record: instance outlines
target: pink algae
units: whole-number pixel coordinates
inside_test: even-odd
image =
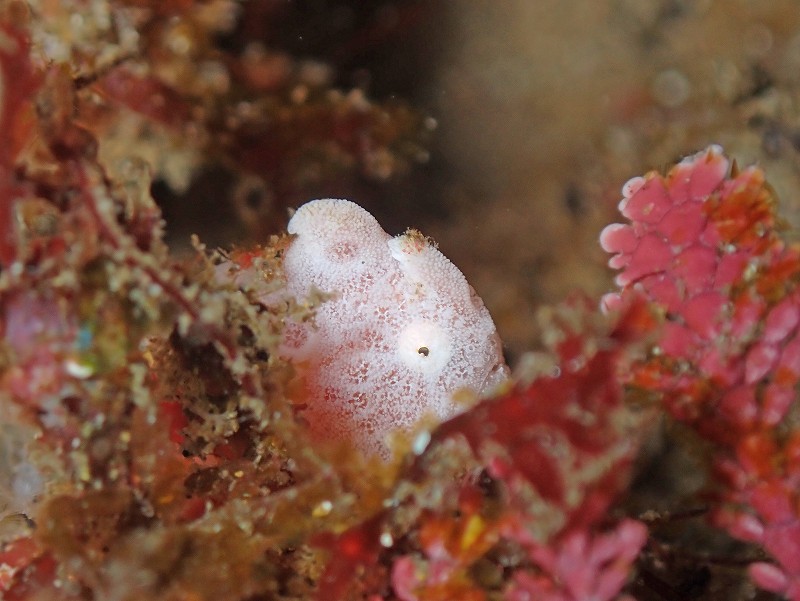
[[[750,575],[759,586],[800,600],[800,504],[796,491],[800,485],[800,475],[792,466],[797,462],[800,434],[791,417],[800,375],[800,306],[798,249],[788,245],[775,233],[775,203],[762,171],[752,167],[737,173],[719,147],[711,147],[678,163],[666,176],[648,174],[645,184],[625,187],[622,213],[631,220],[631,224],[609,226],[600,240],[605,249],[616,254],[608,263],[621,271],[616,280],[622,291],[604,297],[605,308],[621,307],[629,297],[644,296],[665,319],[653,354],[630,371],[630,382],[659,394],[666,411],[689,425],[714,446],[714,463],[723,488],[721,501],[739,510],[715,510],[716,520],[734,536],[759,543],[776,563],[752,565]]]

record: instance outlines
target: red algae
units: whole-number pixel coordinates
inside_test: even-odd
[[[0,74],[4,83],[0,122],[6,141],[0,153],[0,597],[15,601],[303,599],[393,601],[554,599],[560,601],[648,599],[686,589],[686,563],[699,564],[718,585],[722,569],[744,590],[753,585],[789,599],[800,599],[800,438],[796,391],[800,373],[800,250],[781,237],[774,194],[759,167],[738,168],[716,145],[683,160],[665,175],[652,172],[625,183],[620,210],[629,223],[611,225],[600,235],[619,288],[604,299],[605,313],[592,301],[571,299],[542,312],[541,328],[547,347],[521,360],[512,380],[485,399],[466,393],[463,413],[415,423],[411,440],[394,439],[384,461],[363,457],[361,441],[346,437],[331,445],[312,435],[302,417],[309,399],[297,375],[308,366],[280,355],[283,344],[300,346],[307,332],[291,325],[311,323],[329,296],[318,292],[270,305],[263,298],[285,292],[288,237],[274,237],[262,247],[209,252],[197,238],[194,253],[179,259],[166,246],[161,212],[149,193],[153,174],[179,190],[204,163],[227,161],[240,176],[261,179],[284,207],[322,174],[349,169],[382,181],[412,162],[423,128],[417,112],[331,89],[329,71],[301,69],[302,61],[262,46],[235,52],[216,43],[236,23],[235,5],[224,1],[98,2],[115,19],[70,20],[71,2],[42,5],[40,13],[17,1],[0,8]],[[637,481],[656,466],[648,454],[657,441],[660,422],[681,431],[695,460],[708,466],[709,483],[668,509],[636,510]],[[722,530],[743,544],[722,558],[712,553]],[[416,232],[409,239],[408,253],[426,251],[429,242]],[[692,520],[692,546],[681,543],[679,521]],[[354,256],[355,245],[337,247],[339,258]],[[84,27],[81,36],[63,37],[72,25]],[[374,332],[353,343],[368,345]]]
[[[755,564],[750,571],[757,584],[793,599],[800,598],[800,570],[796,560],[800,519],[794,497],[798,483],[791,467],[791,445],[797,426],[790,416],[796,401],[797,370],[787,367],[792,360],[798,334],[798,249],[786,244],[776,232],[775,203],[762,171],[752,167],[737,172],[717,146],[681,161],[666,177],[650,173],[648,181],[664,181],[676,210],[662,197],[637,201],[641,188],[633,191],[628,203],[638,206],[654,202],[668,205],[657,217],[622,211],[631,221],[637,240],[617,240],[615,225],[602,238],[605,250],[633,258],[613,261],[623,266],[621,297],[646,297],[665,315],[666,323],[655,354],[629,372],[630,383],[658,393],[666,410],[695,429],[715,447],[713,455],[723,487],[714,519],[736,536],[760,543],[776,564]],[[658,275],[673,281],[679,299],[668,298],[630,266],[643,261],[654,235],[661,248],[668,247],[672,258],[659,257]],[[660,228],[659,223],[688,202],[703,210],[682,214],[690,230],[701,231],[700,246],[685,247],[683,235],[673,228]]]

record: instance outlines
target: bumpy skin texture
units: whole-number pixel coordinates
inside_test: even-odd
[[[368,212],[348,200],[328,199],[313,201],[301,207],[289,222],[288,231],[296,236],[286,253],[284,265],[289,293],[303,299],[313,288],[334,293],[334,298],[320,305],[313,324],[288,324],[282,352],[300,367],[308,391],[308,407],[302,412],[314,436],[328,440],[351,439],[363,452],[388,457],[386,435],[395,430],[409,430],[424,414],[431,413],[444,420],[460,410],[451,394],[462,386],[483,392],[508,376],[493,320],[461,272],[420,233],[412,230],[392,239]]]

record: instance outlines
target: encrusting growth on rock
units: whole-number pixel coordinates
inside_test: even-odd
[[[624,186],[620,210],[630,223],[608,225],[599,238],[604,249],[613,255],[608,264],[619,271],[616,280],[620,290],[603,298],[606,308],[619,308],[634,298],[645,298],[654,313],[663,316],[663,325],[650,354],[631,370],[628,385],[659,395],[661,406],[675,419],[693,428],[713,449],[714,472],[721,487],[717,506],[710,511],[713,521],[736,538],[759,544],[772,560],[750,563],[748,573],[757,586],[795,600],[800,599],[800,509],[798,503],[800,431],[797,419],[797,388],[800,372],[800,246],[787,242],[778,232],[777,201],[763,171],[755,166],[739,169],[716,144],[679,162],[665,177],[654,172],[631,180]]]
[[[305,381],[307,407],[302,413],[315,437],[326,439],[349,439],[364,452],[389,457],[384,438],[395,430],[408,431],[420,418],[429,413],[443,420],[456,414],[460,406],[451,399],[456,390],[466,387],[481,392],[504,380],[508,374],[493,320],[461,272],[427,239],[414,229],[392,239],[366,210],[347,200],[327,199],[310,202],[300,208],[289,222],[288,231],[295,236],[284,257],[287,294],[304,299],[316,288],[334,296],[319,306],[311,323],[288,323],[281,351],[298,366]]]

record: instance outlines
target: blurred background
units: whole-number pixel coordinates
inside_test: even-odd
[[[284,228],[289,208],[318,196],[346,196],[368,208],[392,235],[412,225],[437,240],[442,251],[463,270],[494,316],[512,362],[525,350],[537,347],[536,309],[579,290],[596,297],[613,285],[596,238],[604,225],[619,219],[616,210],[621,185],[630,177],[666,167],[683,156],[718,142],[741,164],[758,163],[765,167],[782,203],[782,214],[795,225],[800,219],[800,2],[793,0],[455,0],[440,1],[314,0],[281,2],[256,0],[244,4],[236,26],[216,39],[221,48],[247,53],[254,39],[270,52],[284,52],[305,66],[316,66],[332,87],[348,94],[360,93],[379,107],[403,106],[412,113],[407,142],[371,157],[347,178],[305,177],[304,185],[278,189],[254,167],[246,181],[257,180],[240,202],[242,178],[218,164],[198,170],[185,191],[177,192],[157,177],[152,190],[165,211],[171,244],[181,247],[193,232],[212,245],[250,244]],[[220,195],[235,200],[220,204]]]

